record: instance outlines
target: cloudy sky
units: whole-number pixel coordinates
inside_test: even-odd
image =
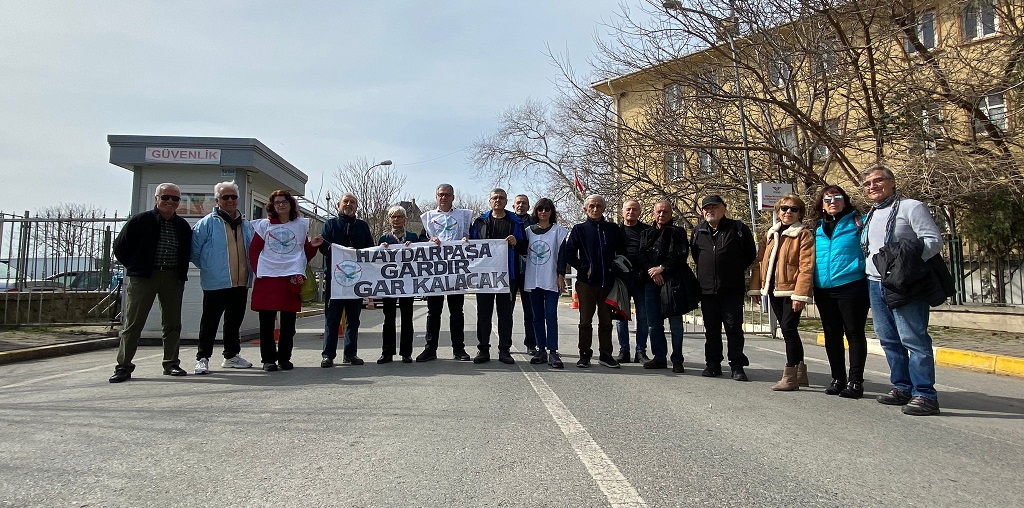
[[[526,0],[515,2],[486,0],[280,1],[152,1],[4,0],[0,26],[0,167],[5,191],[0,211],[19,212],[61,202],[91,203],[122,214],[130,208],[131,173],[108,163],[107,134],[210,136],[257,138],[308,175],[307,196],[318,194],[322,174],[327,180],[337,167],[360,157],[375,161],[393,159],[394,169],[408,176],[405,195],[429,197],[438,181],[452,181],[462,192],[485,194],[488,185],[474,178],[467,147],[495,129],[501,112],[529,98],[551,98],[558,72],[546,55],[547,46],[583,71],[595,47],[594,38],[609,32],[604,25],[620,14],[619,0]]]

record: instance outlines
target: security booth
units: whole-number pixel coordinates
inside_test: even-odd
[[[110,163],[125,168],[133,173],[131,213],[135,214],[153,208],[156,189],[159,184],[166,182],[177,184],[182,192],[177,214],[192,224],[213,211],[215,204],[214,184],[233,180],[239,187],[239,209],[246,219],[265,218],[268,198],[273,191],[283,189],[298,197],[304,194],[308,176],[256,139],[200,137],[109,135]],[[200,286],[198,268],[191,266],[184,292],[182,315],[182,339],[197,339],[202,308],[202,290]],[[158,305],[154,305],[143,333],[143,338],[160,338],[161,330]],[[258,316],[252,311],[246,313],[241,332],[243,336],[258,334]],[[308,211],[299,209],[302,215],[310,217],[311,235],[319,234],[324,220]],[[319,256],[310,263],[317,265]]]

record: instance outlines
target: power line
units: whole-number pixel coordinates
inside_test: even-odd
[[[458,153],[463,152],[473,147],[471,145],[438,157],[432,159],[408,163],[395,164],[396,166],[401,165],[401,166],[421,164],[431,162],[445,158]]]

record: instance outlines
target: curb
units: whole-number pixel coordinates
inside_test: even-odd
[[[1002,375],[1024,378],[1024,358],[943,347],[933,347],[933,352],[936,364],[945,366],[968,369],[983,372]],[[876,340],[868,340],[868,353],[884,356],[884,352]],[[816,344],[824,347],[824,333],[818,333]]]
[[[4,364],[55,357],[110,348],[118,347],[121,339],[117,336],[75,342],[0,352],[0,364]]]

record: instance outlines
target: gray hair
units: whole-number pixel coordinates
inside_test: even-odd
[[[600,202],[607,209],[607,202],[605,198],[601,195],[596,194],[588,195],[584,201],[584,204],[591,200],[595,200]]]
[[[346,192],[342,194],[338,197],[338,201],[339,205],[346,196],[350,196],[358,202],[358,198],[354,193],[350,192]]]
[[[449,191],[453,194],[454,194],[454,189],[452,185],[448,183],[442,183],[436,187],[435,192],[440,190],[445,189]]]
[[[214,185],[214,193],[216,198],[220,198],[222,192],[226,189],[233,189],[236,195],[239,194],[239,188],[233,179],[232,181],[221,182]]]
[[[397,214],[407,218],[408,217],[408,213],[405,208],[399,205],[391,206],[387,211],[387,216],[389,219],[392,215]]]
[[[664,204],[664,205],[668,206],[669,210],[673,210],[674,206],[672,202],[670,200],[666,199],[660,199],[654,203],[654,207],[655,207],[660,204]]]
[[[177,185],[173,183],[166,182],[158,185],[155,192],[155,197],[161,197],[163,190],[168,189],[172,189],[177,190],[180,195],[180,189]]]
[[[875,164],[861,172],[859,176],[862,183],[872,172],[882,172],[885,178],[895,181],[895,175],[890,169],[885,166],[881,164]]]

